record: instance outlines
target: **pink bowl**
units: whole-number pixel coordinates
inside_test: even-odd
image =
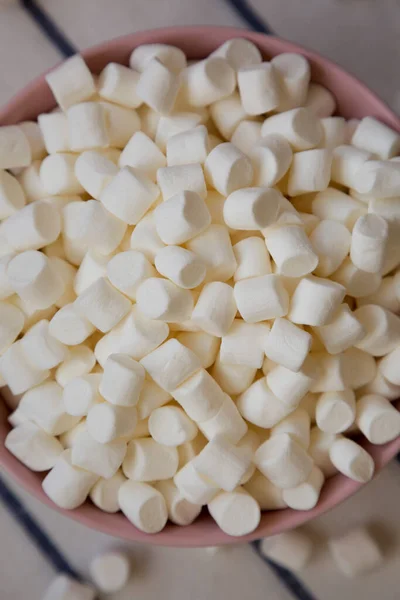
[[[136,33],[101,44],[82,53],[93,73],[98,73],[110,61],[127,64],[132,49],[141,44],[158,42],[171,44],[182,48],[190,59],[202,58],[228,39],[235,37],[244,37],[256,43],[267,59],[282,52],[294,52],[304,54],[311,63],[313,80],[324,85],[334,93],[337,101],[338,113],[347,118],[361,118],[368,115],[374,116],[400,132],[400,119],[372,92],[363,84],[332,62],[319,56],[312,52],[283,40],[239,29],[214,27],[178,27]],[[43,502],[66,516],[99,531],[118,537],[141,542],[169,546],[207,546],[237,543],[238,539],[228,536],[221,531],[206,512],[190,526],[180,527],[170,524],[159,534],[147,535],[136,529],[121,513],[112,515],[104,513],[88,502],[74,511],[67,511],[57,508],[42,491],[41,484],[42,476],[27,469],[5,449],[3,442],[10,428],[7,422],[7,409],[0,405],[0,464],[28,491]],[[260,524],[256,531],[240,539],[242,542],[272,535],[297,526],[329,510],[359,490],[361,485],[341,475],[337,475],[327,481],[319,502],[313,510],[304,512],[289,509],[263,513]],[[34,119],[38,114],[53,109],[55,102],[43,76],[36,79],[12,99],[0,113],[0,125],[13,124],[23,120]],[[375,460],[376,473],[400,451],[400,438],[384,446],[376,446],[363,442],[364,446]]]

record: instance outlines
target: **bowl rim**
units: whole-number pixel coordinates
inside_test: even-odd
[[[154,535],[145,534],[134,527],[122,513],[109,514],[86,502],[80,507],[72,511],[63,510],[54,504],[44,493],[38,481],[45,475],[31,471],[6,450],[3,438],[0,447],[0,464],[9,475],[38,500],[65,516],[98,531],[127,540],[163,546],[196,547],[241,543],[279,533],[298,526],[324,513],[357,492],[363,485],[338,474],[326,481],[318,505],[310,511],[296,511],[289,509],[262,512],[260,524],[254,532],[239,538],[230,536],[221,531],[209,515],[202,514],[192,525],[181,527],[168,523],[164,530]],[[193,39],[201,40],[208,36],[215,39],[214,47],[233,37],[243,37],[262,46],[262,51],[273,55],[285,52],[300,53],[310,60],[314,71],[327,69],[341,79],[344,85],[349,85],[379,113],[379,119],[400,132],[400,118],[365,84],[331,60],[301,46],[279,38],[238,28],[213,26],[179,26],[135,32],[103,42],[80,52],[90,66],[103,56],[126,49],[128,57],[134,47],[144,43],[168,43],[182,47],[189,47]],[[20,120],[15,115],[24,110],[27,97],[44,92],[45,72],[17,93],[0,111],[0,125],[13,124]],[[377,474],[400,450],[400,438],[382,446],[375,446],[363,441],[363,445],[374,457]]]

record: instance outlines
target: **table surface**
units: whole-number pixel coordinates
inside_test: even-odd
[[[132,557],[133,573],[129,587],[111,597],[120,600],[136,599],[149,600],[161,596],[166,600],[216,600],[220,598],[255,600],[288,600],[302,596],[292,594],[248,545],[238,545],[212,555],[201,549],[183,550],[126,544],[86,528],[61,516],[33,499],[6,476],[5,482],[23,502],[33,516],[62,551],[72,566],[86,577],[91,558],[105,549],[125,547]],[[315,539],[315,552],[310,566],[299,576],[312,597],[319,600],[398,600],[400,596],[400,464],[394,461],[377,478],[354,497],[324,516],[317,519],[307,529]],[[400,111],[400,82],[398,78],[398,66],[400,62],[400,0],[267,0],[252,0],[252,5],[278,35],[309,47],[334,60],[364,81],[396,110]],[[232,9],[227,0],[112,0],[68,0],[44,0],[39,2],[78,50],[111,38],[141,29],[177,25],[207,24],[246,27],[246,23]],[[60,60],[60,52],[43,33],[29,13],[13,0],[0,0],[0,106],[30,80]],[[0,532],[1,600],[40,600],[55,572],[7,509],[0,503]],[[367,522],[383,547],[386,560],[381,569],[357,580],[348,580],[336,570],[327,550],[325,538],[346,532],[352,527]]]

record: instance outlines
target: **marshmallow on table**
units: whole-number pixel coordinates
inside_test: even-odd
[[[330,280],[309,275],[302,279],[297,286],[292,297],[288,319],[295,323],[299,324],[319,326],[329,323],[343,300],[346,290],[342,285]]]
[[[337,310],[333,318],[329,324],[322,326],[318,326],[314,328],[315,333],[324,345],[327,351],[331,354],[337,354],[344,351],[360,341],[361,341],[365,334],[365,330],[363,326],[351,310],[347,304],[342,304]]]
[[[168,69],[156,56],[147,62],[140,76],[136,86],[136,94],[140,100],[144,102],[154,110],[159,113],[164,114],[170,113],[175,103],[181,83],[180,75]]]
[[[234,295],[234,291],[232,287],[225,283],[215,281],[206,284],[201,291],[200,295],[191,315],[191,320],[203,330],[210,334],[221,337],[227,334],[233,322],[237,310]]]
[[[167,322],[179,322],[187,320],[190,316],[193,308],[193,298],[190,291],[177,286],[172,281],[155,277],[151,277],[142,282],[138,288],[136,295],[137,306],[140,312],[148,318],[161,320]]]
[[[361,168],[371,157],[371,153],[354,147],[349,145],[341,145],[333,149],[332,167],[331,178],[333,182],[355,189],[355,185],[358,180],[358,173]]]
[[[0,353],[3,353],[11,346],[23,329],[25,320],[24,314],[20,309],[13,305],[5,302],[0,302]]]
[[[243,449],[238,448],[221,436],[217,436],[211,440],[197,456],[193,459],[192,463],[196,471],[201,475],[214,482],[221,488],[226,491],[232,492],[239,484],[242,478],[250,465],[250,458]]]
[[[168,246],[158,252],[155,258],[155,266],[158,272],[165,277],[169,278],[175,284],[185,289],[191,289],[196,287],[202,283],[206,274],[206,268],[202,260],[194,253],[178,246]]]
[[[268,386],[265,378],[261,378],[248,387],[237,399],[237,407],[240,413],[247,421],[264,429],[271,428],[291,413],[295,407],[289,406],[275,396]]]
[[[28,139],[24,132],[19,126],[13,125],[0,127],[0,169],[9,169],[29,166],[32,160],[32,154]]]
[[[366,574],[379,567],[383,561],[381,550],[374,539],[365,528],[359,527],[339,537],[328,540],[329,549],[337,566],[343,573],[349,577],[355,577],[362,574]]]
[[[231,95],[215,102],[210,107],[210,113],[212,120],[218,131],[224,138],[229,139],[232,137],[235,130],[238,126],[247,116],[246,112],[243,106],[238,92],[235,92]]]
[[[203,331],[195,332],[189,332],[183,331],[176,334],[176,339],[195,353],[200,360],[203,368],[207,369],[213,365],[219,350],[220,343],[220,339],[215,336]]]
[[[50,369],[55,367],[63,361],[68,356],[68,349],[50,334],[49,321],[44,319],[32,326],[21,340],[21,346],[26,357],[31,365],[40,370]]]
[[[21,186],[27,202],[33,202],[44,198],[48,195],[43,186],[40,176],[40,169],[42,161],[40,160],[35,160],[27,167],[23,168],[17,177],[17,179]]]
[[[221,408],[225,400],[225,394],[210,374],[205,369],[201,369],[187,379],[172,392],[173,397],[182,407],[190,418],[197,423],[209,420],[217,415]]]
[[[113,476],[117,471],[121,465],[127,451],[127,445],[125,441],[121,440],[117,440],[107,443],[100,443],[92,438],[86,429],[78,433],[71,448],[71,463],[75,466],[95,474],[100,477],[107,479]]]
[[[122,511],[125,515],[139,530],[149,534],[157,533],[163,529],[168,519],[168,510],[163,495],[157,490],[148,484],[134,481],[127,480],[120,488],[118,494],[119,505]]]
[[[357,299],[357,307],[367,304],[377,304],[395,313],[400,313],[400,293],[397,295],[396,286],[396,277],[392,275],[383,278],[377,291],[371,295],[360,298]]]
[[[128,556],[121,552],[113,551],[99,555],[93,559],[90,565],[90,571],[91,577],[97,589],[105,593],[110,593],[120,591],[127,584],[130,574],[130,565]]]
[[[165,406],[153,410],[149,418],[149,431],[151,436],[157,443],[169,446],[179,446],[184,443],[192,441],[196,437],[198,430],[196,425],[185,413],[181,408],[174,406]]]
[[[253,148],[261,141],[261,132],[262,124],[259,122],[245,119],[238,124],[231,137],[231,143],[241,150],[244,154],[251,155]],[[262,184],[257,180],[257,172],[255,175],[255,179],[257,186]]]
[[[332,443],[329,451],[329,455],[332,462],[338,471],[357,482],[366,483],[371,479],[374,473],[374,462],[371,456],[358,444],[352,440],[340,437]]]
[[[173,71],[179,71],[186,67],[186,57],[184,53],[181,49],[171,45],[158,43],[152,44],[142,44],[133,50],[130,56],[129,64],[132,69],[142,72],[152,59],[156,58],[169,69]]]
[[[151,138],[146,135],[143,131],[137,131],[130,139],[119,157],[119,167],[129,166],[141,171],[145,175],[155,182],[158,169],[166,166],[167,162],[165,156]]]
[[[261,368],[264,357],[264,347],[269,335],[270,330],[268,325],[261,323],[247,323],[236,318],[233,322],[227,333],[222,337],[220,351],[220,359],[222,363],[244,365],[256,368]]]
[[[280,209],[280,199],[281,195],[277,190],[253,187],[237,190],[233,192],[226,198],[223,209],[224,220],[227,226],[234,229],[255,231],[253,230],[262,230],[275,222],[278,216]]]
[[[231,536],[242,536],[252,532],[257,528],[261,517],[260,508],[256,500],[244,489],[240,487],[234,490],[226,492],[221,492],[210,501],[207,506],[210,514],[222,531]]]
[[[188,67],[184,74],[184,90],[185,96],[189,104],[195,107],[203,107],[232,94],[235,88],[236,82],[235,72],[225,58],[211,56]]]
[[[280,100],[279,79],[273,64],[269,62],[261,62],[263,63],[241,67],[238,72],[238,84],[240,95],[244,110],[247,114],[255,116],[272,111],[277,108]]]
[[[369,214],[359,218],[354,225],[352,232],[350,255],[351,260],[357,268],[370,273],[376,273],[381,271],[384,263],[388,233],[388,225],[385,219],[377,215]]]
[[[201,505],[189,502],[181,493],[172,480],[166,480],[157,483],[156,489],[161,492],[165,500],[167,506],[169,519],[172,523],[182,526],[189,525],[194,521],[201,511]]]
[[[364,117],[359,123],[356,128],[351,139],[351,144],[357,148],[370,152],[383,160],[391,158],[400,152],[400,135],[391,128],[372,117]]]
[[[296,487],[306,481],[310,475],[313,467],[313,461],[304,448],[287,433],[281,433],[272,437],[258,448],[255,454],[254,461],[259,470],[275,485],[282,489],[286,489]]]
[[[154,133],[155,143],[161,152],[166,153],[168,139],[180,133],[193,129],[204,122],[202,115],[197,112],[176,112],[169,116],[161,116],[156,124]],[[142,130],[146,132],[143,126],[143,118],[142,121]],[[151,137],[149,131],[148,135]]]
[[[100,278],[90,285],[83,293],[79,295],[73,305],[77,313],[86,319],[98,329],[104,333],[110,331],[128,313],[131,307],[131,302],[118,291],[104,278]]]
[[[311,233],[309,239],[313,249],[318,257],[318,264],[314,271],[317,276],[322,277],[328,277],[337,270],[347,256],[350,249],[351,239],[351,234],[345,225],[337,221],[328,219],[322,219],[316,226]]]
[[[138,418],[141,420],[148,418],[152,412],[154,410],[168,403],[172,399],[171,394],[161,388],[155,383],[149,379],[145,379],[143,386],[140,392],[138,402],[136,406],[138,413]]]
[[[366,214],[367,210],[365,204],[334,188],[330,187],[318,193],[312,203],[312,213],[322,220],[327,220],[338,221],[351,230],[358,218]]]
[[[83,59],[80,55],[75,55],[68,59],[50,73],[46,75],[46,80],[53,93],[56,100],[60,107],[65,110],[72,105],[87,99],[94,95],[96,91],[94,80],[92,75]]]
[[[328,187],[330,179],[331,171],[332,156],[330,151],[326,149],[314,149],[295,153],[289,170],[288,191],[288,196],[295,196],[311,192],[316,192],[324,190]]]
[[[292,412],[278,423],[271,428],[270,437],[284,433],[289,434],[297,442],[306,449],[308,449],[310,441],[310,418],[307,412],[302,408],[298,408]]]
[[[96,102],[85,102],[74,105],[67,110],[67,119],[69,146],[72,151],[78,152],[89,149],[106,147],[110,145],[110,140],[107,127],[105,110],[101,104]]]
[[[225,196],[229,195],[236,190],[250,186],[253,180],[253,168],[249,158],[232,144],[227,142],[217,145],[209,154],[205,163],[205,172],[208,183],[220,193]]]
[[[103,400],[99,392],[99,384],[101,379],[101,375],[97,373],[91,373],[76,377],[67,382],[63,390],[63,401],[65,409],[68,414],[81,417],[86,416],[91,408]]]
[[[94,600],[95,596],[95,590],[88,585],[82,584],[67,575],[61,574],[54,579],[47,590],[45,595],[42,600]]]
[[[341,266],[331,275],[331,279],[345,287],[348,295],[358,299],[365,296],[369,296],[373,294],[378,290],[382,280],[380,273],[369,273],[357,268],[348,257],[343,262]]]
[[[137,423],[137,413],[136,408],[132,407],[119,406],[113,405],[107,402],[101,402],[101,403],[90,406],[87,416],[86,424],[87,430],[91,437],[102,444],[110,442],[118,438],[130,438],[134,433]]]
[[[321,430],[327,433],[337,434],[342,432],[349,428],[354,423],[356,412],[356,404],[355,395],[352,390],[339,391],[322,393],[317,402],[316,409],[316,423]]]
[[[127,451],[122,466],[124,474],[131,480],[141,482],[149,482],[170,479],[175,475],[178,467],[178,452],[176,447],[168,446],[161,444],[150,438],[139,438],[129,442]]]
[[[152,378],[160,387],[170,392],[174,390],[198,370],[200,369],[201,365],[199,360],[193,352],[174,339],[171,339],[166,342],[142,358],[141,363]]]
[[[143,367],[129,356],[124,354],[111,354],[105,362],[104,369],[99,388],[100,393],[106,400],[112,404],[124,407],[132,407],[137,404],[144,382],[145,373]]]
[[[285,503],[291,508],[298,510],[311,510],[317,504],[325,478],[323,472],[316,466],[314,466],[308,479],[298,486],[283,490],[282,496]]]
[[[250,41],[244,38],[233,38],[228,40],[212,52],[210,56],[214,56],[221,57],[227,60],[227,61],[235,71],[247,66],[259,64],[262,60],[261,54],[257,46]]]
[[[264,122],[262,128],[262,135],[263,137],[269,134],[280,134],[286,139],[295,151],[299,151],[308,150],[317,146],[322,138],[322,129],[318,119],[309,109],[303,108],[296,108],[268,117]]]
[[[261,540],[260,549],[261,554],[285,568],[296,572],[304,569],[310,561],[313,551],[313,544],[311,538],[301,531],[297,530],[292,530]]]
[[[134,133],[140,130],[141,124],[140,119],[136,111],[131,109],[120,106],[116,104],[104,101],[98,103],[102,107],[105,114],[107,130],[109,141],[109,145],[115,148],[123,149]]]
[[[155,183],[154,183],[138,169],[130,167],[123,167],[108,184],[104,187],[99,196],[100,201],[105,207],[110,212],[127,224],[133,225],[139,222],[140,220],[159,196],[159,190]]]
[[[115,513],[120,510],[118,500],[119,489],[126,480],[125,477],[121,471],[117,471],[117,473],[108,479],[100,478],[95,484],[90,491],[90,498],[94,505],[101,509],[102,511],[110,513]]]
[[[74,465],[71,459],[71,450],[65,450],[58,458],[54,466],[44,479],[42,485],[44,491],[49,498],[58,506],[65,509],[70,510],[74,509],[84,503],[92,487],[98,479],[98,475],[87,470]]]
[[[284,318],[276,318],[270,332],[266,337],[264,343],[264,352],[269,359],[293,371],[299,371],[301,368],[311,348],[311,335]]]
[[[335,111],[336,107],[336,101],[334,95],[325,87],[318,83],[312,82],[309,87],[304,106],[313,112],[317,117],[322,118],[330,117]]]
[[[300,401],[311,388],[314,380],[312,375],[309,371],[307,363],[302,370],[295,372],[281,365],[275,366],[266,376],[266,383],[272,393],[287,407],[293,409],[297,407]]]
[[[243,319],[249,323],[254,323],[279,317],[285,316],[288,311],[289,299],[288,294],[279,276],[272,274],[268,274],[262,276],[249,278],[237,282],[234,287],[234,297],[239,311]]]
[[[117,254],[108,261],[106,271],[109,279],[113,286],[134,301],[136,297],[137,290],[141,283],[147,279],[156,275],[155,269],[142,253],[134,250],[129,250]]]
[[[320,430],[319,428],[315,426],[311,429],[310,436],[310,444],[308,450],[308,452],[314,462],[315,466],[319,467],[327,479],[337,472],[337,470],[330,458],[330,449],[333,443],[339,437],[335,434],[329,434]]]
[[[19,405],[21,412],[40,427],[47,433],[51,435],[59,435],[75,426],[78,422],[79,418],[66,413],[63,401],[63,391],[60,385],[54,381],[47,381],[27,391],[22,398]]]
[[[79,156],[75,164],[75,175],[82,186],[93,198],[98,199],[103,190],[118,173],[118,167],[111,161],[97,152],[88,150]]]
[[[66,152],[70,151],[70,147],[68,131],[68,121],[65,113],[59,112],[54,112],[52,113],[42,114],[38,116],[38,124],[43,138],[47,153],[50,154],[61,152]]]
[[[7,450],[26,466],[33,471],[45,471],[52,468],[63,451],[61,443],[54,437],[46,432],[35,424],[27,421],[18,425],[8,433],[4,443]]]
[[[384,308],[376,305],[366,305],[357,309],[354,313],[356,317],[361,323],[367,334],[355,345],[360,349],[374,356],[382,356],[388,354],[398,346],[400,342],[400,319],[398,316]]]
[[[211,441],[217,436],[221,436],[233,444],[237,444],[237,442],[243,438],[247,431],[247,425],[241,416],[235,404],[229,396],[225,394],[223,403],[217,413],[212,417],[198,423],[199,428],[205,437]]]
[[[321,140],[320,146],[327,149],[333,151],[335,147],[340,146],[344,144],[346,140],[346,122],[344,118],[340,117],[328,117],[321,119],[321,124],[323,131],[322,142]]]
[[[206,230],[192,238],[186,243],[186,247],[200,257],[206,265],[207,269],[205,282],[216,281],[224,282],[229,280],[235,273],[237,265],[228,231],[225,225],[211,224]]]
[[[107,64],[100,74],[98,81],[98,92],[101,97],[111,102],[130,108],[136,108],[143,103],[136,93],[136,89],[139,78],[139,72],[114,62]]]
[[[55,241],[59,236],[61,229],[61,222],[60,215],[56,208],[49,203],[42,200],[29,204],[12,215],[5,221],[2,228],[7,241],[9,242],[12,248],[20,252],[26,250],[37,250]]]
[[[278,74],[280,80],[281,94],[278,110],[279,112],[286,111],[304,104],[306,97],[310,79],[310,66],[306,58],[298,54],[292,53],[282,53],[274,57],[271,62]]]
[[[381,359],[378,367],[381,374],[391,383],[395,385],[400,385],[400,372],[399,368],[400,362],[400,345],[395,348],[388,354]]]
[[[287,226],[277,227],[270,228],[266,234],[266,246],[276,265],[278,273],[284,276],[291,277],[301,277],[310,273],[318,266],[318,256],[314,251],[310,242],[302,227],[291,225]]]
[[[293,153],[290,144],[283,135],[271,133],[262,137],[251,149],[249,154],[254,170],[254,185],[270,187],[276,184],[287,172],[292,161]],[[232,144],[234,142],[232,137]]]
[[[261,238],[253,236],[237,242],[233,247],[233,251],[237,262],[237,267],[234,276],[234,281],[236,282],[241,280],[264,275],[271,273],[271,267],[270,258],[264,242]]]
[[[357,409],[356,421],[357,425],[361,431],[370,442],[374,444],[384,444],[397,438],[400,434],[400,414],[385,397],[376,394],[369,394],[360,397],[357,402]]]
[[[89,321],[75,310],[74,304],[67,304],[58,311],[51,320],[49,326],[49,333],[58,341],[69,346],[75,346],[82,343],[84,341],[94,332],[95,328]]]
[[[378,370],[374,378],[370,381],[362,388],[361,392],[364,394],[376,394],[381,395],[391,401],[396,400],[400,397],[400,385],[396,385],[388,381]]]
[[[67,357],[57,368],[55,374],[56,381],[63,387],[70,381],[76,377],[90,373],[95,365],[96,361],[95,355],[90,348],[84,345],[77,345],[77,346],[70,348]]]
[[[0,219],[2,220],[22,209],[25,204],[25,194],[23,188],[16,178],[6,171],[0,170]]]
[[[57,195],[82,194],[84,189],[76,177],[74,170],[77,158],[77,154],[67,153],[66,152],[49,155],[43,160],[40,167],[40,179],[43,187],[47,194]]]
[[[42,134],[38,124],[34,121],[24,121],[18,125],[25,135],[28,140],[29,145],[31,150],[32,161],[41,159],[45,157],[47,153],[46,150]]]

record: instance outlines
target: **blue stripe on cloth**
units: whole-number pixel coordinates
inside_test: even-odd
[[[28,12],[42,32],[64,57],[69,57],[77,53],[78,51],[68,39],[57,25],[46,12],[44,9],[37,5],[37,3],[33,0],[21,0],[21,3],[24,9]]]
[[[316,600],[316,598],[304,585],[292,572],[274,562],[263,555],[260,550],[260,540],[250,543],[250,545],[262,560],[269,565],[271,569],[275,574],[283,585],[290,591],[294,598],[298,600]]]
[[[65,556],[61,552],[47,534],[29,512],[21,501],[7,485],[4,480],[0,477],[0,500],[12,515],[27,535],[43,555],[46,560],[51,564],[56,571],[64,573],[77,580],[81,581],[82,579],[69,563]]]
[[[238,14],[248,25],[249,27],[258,32],[268,34],[273,34],[272,30],[266,21],[259,16],[256,12],[249,4],[246,0],[225,0]]]

